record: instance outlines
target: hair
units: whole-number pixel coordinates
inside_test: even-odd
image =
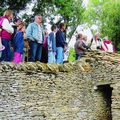
[[[100,34],[101,33],[97,32],[96,31],[95,36],[100,36]]]
[[[52,31],[58,27],[56,25],[52,25],[51,29]]]
[[[21,18],[17,17],[15,17],[13,21],[14,23],[19,21],[22,22]]]
[[[77,39],[79,39],[83,38],[83,35],[81,33],[77,35]]]
[[[19,30],[21,30],[25,25],[26,24],[22,21],[18,26]],[[19,27],[20,27],[20,28],[19,29]]]
[[[87,36],[85,35],[83,35],[83,40],[87,40]]]
[[[11,10],[6,10],[3,15],[4,16],[9,17],[12,13],[13,15],[13,11]]]
[[[36,17],[33,19],[36,19],[39,15],[42,19],[42,16],[39,14],[34,16]]]
[[[25,26],[25,22],[21,21],[19,25],[19,26],[22,25],[20,26]]]
[[[60,23],[59,28],[60,26],[60,29],[64,26],[66,25],[64,23]]]

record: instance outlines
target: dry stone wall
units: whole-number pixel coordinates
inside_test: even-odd
[[[77,61],[73,63],[68,63],[61,65],[52,64],[34,63],[24,63],[19,65],[15,65],[11,63],[1,63],[0,68],[0,120],[111,120],[111,119],[115,120],[119,120],[120,116],[120,73],[120,62],[118,54],[112,54],[93,52],[95,53],[88,53],[85,58],[81,59],[81,61]],[[106,85],[111,88],[111,95],[106,94],[110,92]]]

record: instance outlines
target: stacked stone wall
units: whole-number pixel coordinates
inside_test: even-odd
[[[24,63],[19,65],[15,65],[11,63],[1,63],[0,68],[0,120],[108,120],[112,119],[115,120],[119,120],[120,116],[120,94],[119,90],[120,86],[120,68],[119,61],[117,55],[115,61],[113,61],[113,55],[107,55],[100,53],[96,53],[94,54],[88,54],[85,58],[80,61],[77,61],[73,63],[67,63],[63,65],[48,64],[36,63]],[[104,90],[99,90],[98,87],[100,86],[109,85],[113,89],[111,94],[112,94],[111,98],[112,102],[110,106],[107,107],[106,99]],[[111,112],[112,118],[109,119],[110,113]],[[108,108],[111,107],[111,109]]]

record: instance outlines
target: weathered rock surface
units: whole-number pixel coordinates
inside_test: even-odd
[[[120,120],[120,55],[118,54],[101,53],[97,52],[87,53],[85,57],[79,61],[71,63],[66,63],[62,65],[37,63],[23,63],[19,65],[15,65],[11,63],[0,63],[0,120],[112,120]]]

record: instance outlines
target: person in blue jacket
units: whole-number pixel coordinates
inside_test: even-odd
[[[56,57],[55,59],[56,53],[56,37],[55,36],[57,35],[55,35],[57,31],[57,26],[55,25],[54,24],[51,28],[52,32],[49,34],[48,41],[48,63],[55,63],[56,61]]]
[[[24,47],[24,37],[25,27],[25,23],[23,22],[21,22],[18,27],[17,30],[17,31],[14,37],[13,41],[14,51],[14,55],[13,62],[17,64],[22,62],[22,57],[24,50],[23,51]]]
[[[26,30],[26,34],[28,39],[30,48],[29,53],[30,57],[29,55],[29,61],[32,62],[41,61],[42,51],[43,44],[44,40],[44,32],[42,24],[42,16],[40,15],[36,15],[35,18],[34,22],[29,24]]]
[[[60,25],[60,29],[57,31],[56,36],[56,43],[57,51],[56,52],[57,56],[56,63],[58,64],[62,64],[63,63],[64,55],[64,49],[66,42],[65,41],[65,37],[64,30],[65,32],[65,27],[64,23],[61,23]]]

